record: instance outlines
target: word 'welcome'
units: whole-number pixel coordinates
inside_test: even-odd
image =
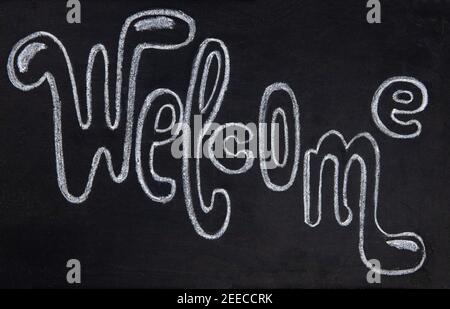
[[[117,54],[114,106],[112,114],[109,94],[110,58],[104,45],[98,44],[92,47],[88,59],[86,75],[86,105],[87,117],[83,117],[78,87],[68,52],[60,40],[49,32],[36,32],[20,40],[13,48],[9,56],[7,69],[10,80],[14,86],[23,91],[29,91],[48,83],[53,102],[54,140],[58,187],[68,202],[79,204],[84,202],[89,196],[99,164],[104,159],[113,182],[120,183],[127,178],[134,148],[134,166],[142,189],[151,200],[160,203],[166,203],[172,200],[177,190],[176,180],[159,175],[154,164],[154,155],[159,147],[168,146],[180,136],[182,143],[182,188],[188,215],[196,232],[206,239],[219,239],[228,228],[232,209],[230,193],[222,188],[215,188],[208,199],[203,195],[200,159],[205,144],[209,154],[208,159],[224,174],[241,174],[246,172],[254,165],[255,157],[244,151],[244,163],[238,168],[230,168],[214,156],[213,147],[216,133],[207,138],[206,133],[214,121],[223,103],[230,77],[230,56],[225,43],[218,39],[208,38],[202,42],[194,60],[185,100],[168,88],[156,89],[149,94],[140,110],[137,122],[134,116],[137,75],[142,69],[139,64],[144,51],[159,50],[178,50],[190,44],[194,39],[196,30],[195,21],[189,16],[179,11],[160,9],[140,12],[128,18],[120,31]],[[385,275],[402,275],[412,273],[421,267],[426,257],[425,246],[421,237],[413,232],[389,233],[383,230],[378,221],[378,200],[381,171],[380,164],[381,153],[376,140],[368,133],[361,133],[350,139],[345,139],[337,130],[326,132],[318,141],[316,147],[305,150],[301,166],[301,131],[299,102],[290,86],[279,81],[268,86],[262,95],[259,116],[260,124],[274,124],[279,122],[283,125],[285,152],[282,162],[276,161],[276,168],[288,170],[289,178],[283,183],[275,183],[272,176],[273,166],[269,168],[266,156],[259,155],[259,164],[262,177],[268,189],[278,192],[287,191],[294,184],[300,165],[303,169],[303,200],[304,222],[313,228],[320,223],[322,211],[322,179],[327,161],[333,165],[334,193],[334,213],[339,226],[349,226],[357,216],[359,225],[358,250],[362,261],[368,268]],[[58,52],[65,65],[59,73],[66,72],[74,105],[79,126],[83,130],[88,130],[92,122],[92,73],[98,58],[102,60],[105,75],[104,88],[105,122],[110,131],[123,132],[123,151],[121,167],[117,172],[114,168],[110,149],[100,146],[93,157],[89,174],[83,191],[77,195],[69,189],[64,160],[61,89],[53,71],[46,71],[37,79],[30,76],[29,69],[32,59],[47,50]],[[408,116],[423,111],[428,103],[427,91],[423,84],[411,77],[393,77],[384,82],[375,93],[372,102],[372,116],[379,129],[393,138],[414,138],[420,134],[421,126],[417,120],[401,121],[396,116],[400,114]],[[421,93],[420,107],[414,110],[393,109],[390,119],[384,119],[378,114],[379,102],[394,86],[406,84]],[[347,187],[350,171],[355,165],[358,169],[360,176],[358,211],[353,211],[347,198]],[[154,124],[148,163],[150,177],[144,177],[141,149],[144,129],[150,118]],[[216,229],[210,232],[201,223],[200,216],[206,216],[220,206],[224,207],[224,216]],[[405,106],[414,100],[413,91],[400,89],[392,94],[392,100]],[[182,130],[183,126],[191,127],[194,117],[203,116],[202,129],[193,137]],[[288,109],[271,106],[271,98],[275,93],[284,95],[289,100]],[[174,32],[178,38],[164,43],[152,39],[152,32]],[[252,133],[243,123],[227,123],[215,128],[214,132],[221,132],[230,127],[236,127]],[[380,260],[383,268],[375,270],[369,260],[373,258]],[[132,35],[140,42],[132,47],[129,54],[128,38]],[[160,120],[164,113],[171,118],[169,126],[163,127]],[[259,139],[259,151],[266,151],[265,139]],[[394,125],[406,127],[408,133],[397,132]],[[390,255],[394,254],[397,258],[378,256],[374,252]],[[155,187],[168,189],[165,193],[155,192]],[[289,133],[288,122],[293,123],[294,131]],[[213,65],[217,68],[214,75],[210,72]],[[374,250],[374,246],[385,246],[380,250]],[[121,110],[125,110],[126,116],[122,119]],[[312,185],[314,180],[318,180],[318,186]],[[213,85],[209,92],[206,85]]]

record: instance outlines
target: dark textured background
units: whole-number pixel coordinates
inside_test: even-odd
[[[302,157],[306,148],[313,147],[322,134],[335,128],[349,138],[362,131],[370,132],[378,141],[382,153],[379,220],[388,232],[414,231],[424,238],[428,256],[423,267],[415,274],[398,277],[383,277],[381,287],[450,287],[449,122],[450,74],[450,41],[449,8],[444,1],[382,1],[382,25],[366,24],[365,1],[308,0],[234,1],[102,1],[96,0],[82,1],[82,25],[66,24],[65,1],[0,1],[0,7],[0,287],[69,287],[65,280],[67,259],[78,258],[82,263],[82,287],[189,287],[193,288],[262,287],[270,288],[329,287],[367,287],[366,270],[358,255],[356,222],[346,229],[332,221],[329,192],[324,209],[324,222],[314,230],[303,223],[301,166],[294,186],[285,193],[270,192],[264,185],[257,162],[248,173],[237,176],[223,175],[207,162],[203,168],[203,181],[212,183],[205,190],[218,186],[229,189],[232,200],[231,224],[222,238],[215,241],[204,240],[195,233],[187,216],[181,188],[181,161],[167,156],[159,161],[159,172],[177,180],[178,190],[173,201],[165,205],[154,204],[143,193],[137,181],[132,160],[128,179],[122,185],[111,182],[103,163],[99,170],[89,199],[81,205],[71,205],[64,199],[57,186],[54,155],[51,99],[47,85],[26,94],[14,88],[6,75],[6,61],[12,47],[20,38],[39,30],[51,32],[62,40],[70,54],[82,91],[88,52],[98,42],[105,44],[114,63],[119,31],[124,20],[138,11],[161,7],[179,9],[196,19],[197,37],[190,46],[173,53],[148,53],[143,56],[138,83],[136,111],[150,91],[158,87],[168,87],[185,97],[191,65],[199,44],[207,37],[219,38],[226,42],[231,56],[231,82],[217,121],[257,122],[260,99],[266,86],[277,81],[289,83],[300,102],[302,133]],[[371,119],[370,104],[373,93],[386,78],[398,75],[414,76],[427,86],[431,101],[426,111],[416,116],[424,124],[420,138],[409,140],[392,140],[379,131]],[[97,121],[89,138],[80,137],[71,103],[66,101],[69,107],[63,117],[67,132],[64,137],[67,171],[71,187],[78,193],[85,180],[93,153],[100,145],[108,144],[119,154],[123,134],[113,137]],[[102,70],[98,65],[94,78],[94,117],[102,114],[101,93]],[[62,63],[56,56],[52,64],[40,63],[35,66],[58,68]]]

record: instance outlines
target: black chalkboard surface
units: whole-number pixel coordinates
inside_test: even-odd
[[[378,1],[331,1],[275,0],[179,1],[97,0],[81,1],[80,23],[68,23],[66,1],[1,1],[0,6],[0,142],[0,287],[278,288],[418,288],[450,288],[450,225],[449,156],[450,40],[449,5],[444,1]],[[254,152],[242,152],[236,158],[205,157],[219,146],[216,140],[225,133],[225,145],[255,146]],[[264,157],[264,152],[278,145],[280,156]],[[241,129],[243,140],[227,134],[229,128]],[[81,273],[81,283],[70,281]],[[205,132],[209,125],[218,125],[210,132]],[[196,120],[203,132],[194,128]]]

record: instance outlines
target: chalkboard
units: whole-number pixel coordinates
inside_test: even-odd
[[[305,1],[301,0],[147,1],[81,1],[77,17],[75,1],[3,1],[0,5],[0,144],[0,287],[253,288],[450,288],[450,208],[449,171],[450,26],[448,1]],[[225,159],[214,152],[222,146]]]

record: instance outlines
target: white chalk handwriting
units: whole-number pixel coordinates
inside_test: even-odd
[[[178,50],[192,43],[196,32],[195,20],[181,11],[163,9],[139,12],[125,21],[119,36],[115,77],[116,81],[113,113],[110,104],[110,65],[108,51],[102,44],[93,45],[88,58],[86,74],[86,119],[82,115],[80,96],[70,56],[63,43],[53,34],[46,32],[36,32],[22,39],[13,47],[8,59],[7,70],[11,83],[22,91],[30,91],[47,83],[50,88],[53,106],[54,141],[57,179],[60,191],[69,203],[80,204],[88,199],[99,164],[104,158],[112,181],[122,183],[128,176],[133,145],[134,119],[137,75],[141,69],[140,61],[144,51],[161,50]],[[233,175],[246,173],[254,166],[255,154],[246,150],[238,152],[245,161],[241,167],[232,169],[223,165],[215,156],[213,145],[218,136],[230,128],[240,128],[249,134],[248,140],[229,135],[225,138],[244,144],[256,136],[252,130],[242,123],[232,122],[219,125],[208,138],[206,133],[210,129],[223,104],[230,78],[230,56],[226,44],[218,39],[208,38],[201,43],[193,63],[186,98],[167,88],[154,89],[147,97],[139,113],[134,144],[135,167],[139,183],[145,193],[152,201],[162,204],[170,202],[177,192],[177,180],[159,175],[153,159],[158,148],[171,144],[181,133],[183,150],[181,175],[185,204],[188,216],[197,234],[206,239],[218,239],[225,233],[230,223],[232,208],[232,193],[217,186],[209,197],[204,194],[202,184],[207,180],[202,178],[199,152],[206,146],[209,159],[213,166],[225,174]],[[304,222],[312,228],[320,224],[322,216],[322,177],[328,170],[325,165],[332,162],[334,185],[334,213],[337,223],[344,227],[349,226],[357,217],[359,226],[358,245],[359,255],[364,265],[375,272],[385,275],[401,275],[413,273],[422,266],[426,257],[425,245],[421,237],[413,232],[393,233],[384,232],[378,220],[378,202],[381,173],[381,152],[375,139],[368,133],[360,133],[348,142],[338,131],[329,131],[320,138],[316,147],[305,151],[303,163],[303,198]],[[122,164],[119,171],[114,171],[111,151],[104,146],[99,147],[92,159],[91,166],[84,189],[80,194],[73,193],[69,188],[65,165],[63,143],[62,108],[68,104],[61,101],[61,91],[54,72],[47,71],[30,83],[29,69],[34,57],[49,50],[57,51],[62,57],[69,82],[77,119],[81,130],[89,130],[92,123],[92,73],[99,57],[104,65],[104,118],[109,130],[116,131],[120,126],[124,127]],[[271,140],[269,144],[274,148],[275,140],[274,123],[281,122],[284,135],[284,156],[271,156],[275,167],[280,169],[289,168],[289,177],[285,183],[275,184],[269,174],[266,157],[260,154],[259,165],[262,177],[267,188],[279,194],[291,188],[295,182],[300,162],[300,105],[291,87],[285,83],[278,82],[267,86],[261,100],[259,115],[260,124],[270,125]],[[396,138],[415,138],[421,133],[421,125],[417,120],[401,121],[396,115],[411,115],[423,111],[428,103],[427,90],[422,83],[411,77],[394,77],[383,82],[374,95],[371,107],[372,116],[378,128],[387,135]],[[379,105],[388,87],[391,91],[396,84],[416,87],[421,93],[419,108],[412,110],[392,109],[391,120],[400,126],[416,127],[413,133],[398,133],[379,114]],[[381,251],[398,250],[415,256],[414,262],[396,261],[392,267],[386,267],[382,256],[378,256],[366,245],[374,237],[380,237],[387,250]],[[350,171],[354,166],[358,168],[360,175],[359,201],[357,207],[351,207],[347,197],[347,187]],[[268,116],[270,97],[275,92],[286,93],[292,110],[278,107]],[[206,216],[217,209],[222,209],[223,217],[217,227],[211,231],[202,226],[200,216]],[[393,92],[391,98],[395,103],[407,105],[413,102],[414,96],[411,90],[403,88]],[[166,31],[181,34],[181,39],[160,43],[151,39],[152,31]],[[147,164],[143,163],[142,153],[143,133],[151,131],[152,139]],[[202,129],[193,139],[189,133],[194,117],[199,115],[203,116]],[[141,41],[133,47],[131,55],[126,53],[130,48],[127,38],[131,32],[140,34]],[[259,132],[259,153],[266,151],[265,132]],[[170,187],[167,193],[154,192],[154,188],[160,184]],[[170,115],[170,124],[164,128],[161,121],[162,115]],[[384,268],[374,268],[369,261],[375,257]],[[150,177],[145,178],[144,165],[150,169]],[[152,130],[145,129],[148,123],[153,123]],[[318,180],[318,187],[314,187],[312,179]],[[160,104],[163,98],[171,103]],[[211,65],[217,68],[212,75]],[[213,85],[212,90],[207,90],[207,85]],[[196,155],[191,157],[191,146]],[[122,120],[122,109],[126,115]]]

